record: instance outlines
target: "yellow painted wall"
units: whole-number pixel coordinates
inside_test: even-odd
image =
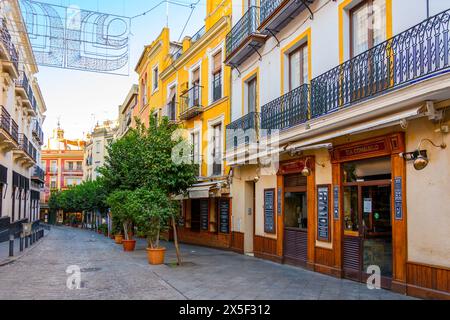
[[[201,123],[202,133],[202,159],[208,159],[208,121],[223,117],[223,154],[225,153],[226,125],[230,123],[230,102],[231,72],[230,68],[223,65],[223,98],[209,105],[209,91],[211,90],[209,81],[210,67],[209,55],[215,49],[222,47],[223,56],[225,57],[225,37],[231,29],[231,0],[208,0],[206,8],[206,34],[200,39],[194,43],[189,43],[187,37],[183,42],[183,55],[174,62],[170,56],[170,32],[168,28],[163,29],[160,36],[149,46],[145,49],[145,53],[136,69],[140,80],[148,74],[148,85],[149,101],[148,106],[142,106],[142,91],[139,87],[139,107],[135,110],[135,115],[148,124],[148,119],[155,109],[163,107],[168,103],[168,86],[177,80],[177,110],[180,111],[180,97],[183,93],[182,88],[185,83],[189,83],[190,68],[200,63],[201,69],[202,103],[204,111],[201,115],[183,122],[183,127],[188,130],[193,129],[196,123]],[[152,69],[155,64],[159,64],[160,80],[159,90],[152,95],[151,93],[152,85],[151,81]],[[208,164],[203,160],[201,176],[208,176]],[[229,169],[225,167],[224,174],[228,174]]]
[[[143,56],[135,70],[139,73],[139,99],[138,106],[135,110],[133,115],[139,117],[144,124],[148,125],[150,116],[156,111],[164,106],[167,102],[164,93],[164,84],[159,78],[158,83],[158,89],[153,91],[153,71],[154,67],[158,66],[159,74],[170,64],[171,60],[169,55],[170,45],[170,32],[168,28],[164,28],[156,40],[150,45],[146,47]],[[147,74],[147,104],[143,106],[143,92],[141,89],[141,83]]]

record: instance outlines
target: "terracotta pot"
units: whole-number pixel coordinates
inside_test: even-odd
[[[164,264],[164,263],[166,248],[153,249],[147,248],[147,255],[149,264],[154,265],[160,265]]]
[[[115,243],[119,245],[122,245],[123,241],[123,236],[121,235],[116,235],[115,238]]]
[[[136,240],[122,240],[123,247],[125,252],[131,252],[135,250],[136,242]]]

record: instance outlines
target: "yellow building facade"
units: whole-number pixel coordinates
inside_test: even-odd
[[[226,48],[226,36],[231,29],[231,18],[232,8],[231,1],[207,0],[205,25],[192,37],[186,37],[180,42],[170,42],[170,29],[164,28],[159,35],[150,45],[146,46],[136,68],[139,78],[139,102],[133,116],[140,118],[142,122],[148,125],[150,117],[168,117],[170,121],[180,123],[193,147],[192,160],[199,165],[198,184],[194,185],[183,202],[183,221],[180,232],[181,241],[224,248],[232,247],[231,224],[232,219],[229,180],[230,169],[224,161],[226,134],[226,127],[230,122],[231,70],[224,64]]]

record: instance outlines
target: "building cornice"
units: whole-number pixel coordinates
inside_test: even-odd
[[[228,26],[228,30],[231,26],[231,21],[230,16],[224,16],[216,23],[208,31],[204,36],[187,50],[173,63],[168,66],[161,74],[160,76],[162,80],[165,80],[172,75],[172,73],[177,71],[189,61],[192,57],[192,56],[196,54],[211,42],[212,38],[213,39]]]

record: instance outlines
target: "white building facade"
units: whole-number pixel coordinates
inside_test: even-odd
[[[0,151],[0,230],[2,238],[9,237],[8,228],[19,232],[23,222],[34,222],[39,220],[39,204],[40,194],[44,181],[44,170],[40,167],[41,147],[44,142],[42,127],[45,117],[46,107],[35,75],[38,71],[31,46],[25,30],[19,6],[17,1],[9,1],[8,11],[4,9],[7,3],[1,3],[0,32]]]
[[[304,1],[234,0],[233,5],[233,29],[227,37],[226,63],[232,67],[232,122],[227,129],[227,164],[232,166],[233,230],[236,238],[242,239],[242,248],[245,253],[283,263],[289,263],[334,276],[363,281],[367,279],[369,266],[380,267],[383,287],[421,297],[449,297],[450,239],[449,191],[450,186],[449,111],[450,103],[449,2],[442,0],[372,0]],[[438,281],[425,281],[417,275],[421,272],[428,273]]]

